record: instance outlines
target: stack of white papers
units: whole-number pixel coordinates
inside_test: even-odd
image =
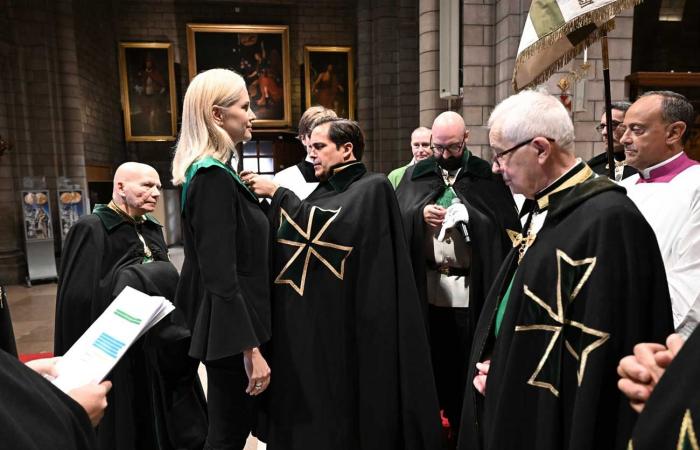
[[[175,309],[171,302],[163,297],[150,296],[130,287],[126,287],[115,299],[101,315],[76,342],[57,363],[56,368],[59,375],[51,381],[60,389],[66,393],[75,388],[90,383],[98,383],[103,380],[135,341],[162,319]]]

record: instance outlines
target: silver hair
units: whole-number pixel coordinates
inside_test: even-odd
[[[573,151],[575,137],[573,124],[567,110],[558,99],[548,93],[532,90],[524,90],[505,99],[497,105],[491,114],[487,126],[490,129],[496,128],[504,140],[514,144],[539,136],[554,139],[557,145],[564,150]]]

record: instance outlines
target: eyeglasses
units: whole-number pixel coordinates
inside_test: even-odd
[[[445,146],[432,144],[432,137],[430,147],[432,150],[441,154],[447,151],[451,154],[455,155],[461,151],[464,146],[466,139],[464,139],[459,143],[452,144]]]
[[[492,159],[492,164],[496,164],[499,168],[501,164],[499,160],[503,158],[506,155],[513,152],[526,145],[530,144],[530,143],[539,136],[536,136],[525,141],[521,142],[510,148],[506,150],[499,152],[495,153]],[[545,137],[549,142],[555,142],[556,140],[551,138]]]
[[[644,134],[645,133],[647,129],[646,127],[639,124],[633,124],[629,126],[627,126],[623,124],[621,124],[617,130],[621,135],[621,137],[625,135],[628,129],[636,136],[640,136]]]
[[[600,123],[595,128],[600,134],[604,128],[605,129],[607,125],[604,123]],[[613,120],[611,121],[612,125],[612,129],[614,130],[618,128],[617,127],[621,125],[621,122]]]

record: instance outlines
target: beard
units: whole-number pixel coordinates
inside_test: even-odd
[[[443,169],[450,171],[455,170],[461,167],[462,161],[462,157],[455,157],[451,156],[447,158],[439,157],[437,160],[439,166]]]

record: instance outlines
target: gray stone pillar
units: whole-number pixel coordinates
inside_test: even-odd
[[[435,117],[447,108],[447,102],[440,99],[439,94],[439,0],[419,0],[419,73],[420,125],[430,127]]]
[[[357,18],[358,100],[357,104],[358,118],[366,134],[366,151],[363,159],[371,170],[387,172],[410,159],[410,133],[418,124],[418,100],[416,95],[418,82],[418,56],[415,38],[417,31],[417,0],[399,0],[383,1],[361,0],[357,7]]]

